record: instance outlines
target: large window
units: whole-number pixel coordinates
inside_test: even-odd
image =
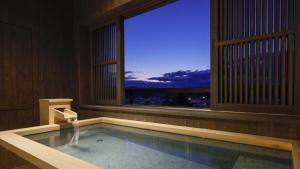
[[[180,0],[168,5],[134,17],[128,18],[129,14],[96,28],[91,33],[92,41],[92,89],[91,96],[93,103],[100,104],[120,105],[127,104],[177,106],[192,107],[209,107],[215,110],[225,110],[282,113],[299,112],[299,87],[300,79],[298,75],[300,60],[296,58],[299,54],[299,23],[296,19],[300,12],[295,9],[300,3],[294,0],[267,1],[257,0],[212,0],[210,5],[209,0]],[[125,21],[121,18],[126,17]]]
[[[209,0],[181,0],[171,4],[125,20],[124,22],[125,38],[125,92],[127,104],[152,105],[183,106],[196,107],[209,107],[210,67],[210,7]]]

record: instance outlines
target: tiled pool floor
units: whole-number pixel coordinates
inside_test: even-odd
[[[100,166],[106,169],[292,169],[291,152],[280,151],[233,143],[205,139],[145,130],[104,124],[89,126],[80,128],[80,132],[78,144],[68,145],[74,133],[73,129],[66,129],[61,131],[53,132],[30,136],[29,138],[81,159]]]

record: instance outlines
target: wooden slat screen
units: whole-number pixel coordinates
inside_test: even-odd
[[[213,50],[217,50],[217,68],[218,72],[217,83],[218,87],[217,104],[230,105],[246,104],[255,105],[271,105],[290,106],[294,105],[294,99],[295,39],[295,0],[216,0],[218,13],[217,30],[218,36]]]
[[[93,38],[93,56],[94,54],[93,61],[93,84],[94,91],[93,89],[94,102],[100,104],[113,104],[117,99],[117,52],[116,33],[117,29],[116,28],[116,24],[112,24],[99,28],[93,31],[92,40]]]

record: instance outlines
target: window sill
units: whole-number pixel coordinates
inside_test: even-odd
[[[248,112],[221,111],[219,111],[208,109],[183,108],[171,107],[148,106],[134,105],[115,106],[99,105],[81,105],[78,107],[82,110],[92,110],[110,112],[134,113],[149,114],[156,115],[169,116],[173,116],[191,118],[205,118],[224,119],[231,120],[252,121],[275,122],[298,123],[300,122],[300,115],[275,114]]]

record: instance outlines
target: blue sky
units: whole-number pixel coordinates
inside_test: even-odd
[[[141,80],[146,81],[150,78],[162,76],[167,73],[181,71],[187,71],[206,70],[210,68],[210,9],[209,0],[181,0],[137,16],[125,20],[125,70],[130,71],[136,80]]]

